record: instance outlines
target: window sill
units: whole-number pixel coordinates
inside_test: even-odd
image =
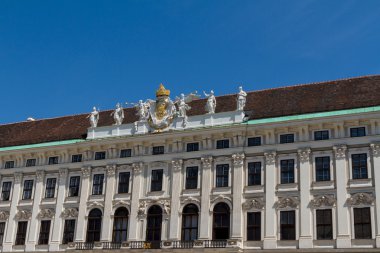
[[[230,194],[231,192],[231,187],[214,187],[212,190],[212,194]]]
[[[19,201],[19,205],[26,206],[34,204],[33,203],[33,199],[29,199],[25,200],[21,200]]]
[[[324,240],[320,239],[318,240],[313,240],[313,245],[314,247],[329,248],[334,248],[335,246],[335,240],[331,239]]]
[[[44,198],[43,200],[42,198],[41,204],[55,204],[56,202],[56,198]]]
[[[290,183],[286,184],[278,184],[276,185],[276,189],[278,192],[287,191],[298,191],[298,183]]]
[[[366,178],[368,179],[350,179],[348,182],[348,187],[352,188],[359,187],[371,187],[372,185],[372,179],[370,178]]]
[[[298,248],[298,241],[296,240],[278,240],[277,243],[278,248],[282,248],[282,249],[286,248],[293,249]]]
[[[375,246],[375,240],[373,239],[352,239],[351,242],[352,247],[363,248],[363,247],[368,248],[374,248]]]
[[[25,245],[13,245],[12,249],[14,250],[21,251],[21,250],[25,250]]]
[[[38,243],[35,247],[36,250],[48,250],[49,249],[49,245],[48,244],[38,245]]]
[[[245,186],[244,189],[244,193],[260,193],[264,192],[264,185],[252,185],[250,186]]]
[[[88,198],[88,200],[99,201],[104,201],[104,197],[106,196],[102,195],[90,195]]]
[[[114,195],[114,199],[129,199],[131,198],[131,194],[129,193],[118,193]]]
[[[151,191],[147,193],[147,196],[160,196],[164,195],[165,191]]]
[[[182,190],[182,195],[199,195],[200,193],[200,189],[198,188],[194,189],[186,189]]]
[[[66,197],[65,200],[66,203],[79,203],[80,198],[78,197],[80,196],[77,196],[73,197]]]
[[[327,189],[334,189],[334,182],[336,181],[313,181],[312,184],[312,190]]]
[[[10,207],[11,203],[10,199],[9,201],[0,201],[0,207]]]

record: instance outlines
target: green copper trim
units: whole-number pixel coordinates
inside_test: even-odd
[[[72,144],[85,141],[87,140],[79,139],[72,139],[74,140],[70,140],[58,141],[50,142],[34,144],[24,145],[16,146],[4,147],[0,148],[0,151],[9,151],[16,150],[33,148],[37,148],[62,145]]]
[[[380,106],[376,106],[372,107],[360,108],[335,111],[334,111],[315,113],[297,115],[287,116],[278,117],[261,119],[253,120],[249,120],[247,123],[250,125],[281,122],[285,121],[300,120],[311,119],[316,118],[327,117],[345,115],[354,114],[365,113],[376,112],[380,111]]]

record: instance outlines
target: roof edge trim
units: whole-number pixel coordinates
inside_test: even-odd
[[[57,141],[41,143],[24,145],[17,146],[13,146],[5,147],[0,148],[0,152],[5,151],[9,151],[25,149],[34,148],[39,148],[44,147],[55,146],[71,144],[82,142],[86,141],[87,140],[79,139],[73,139],[71,140]]]

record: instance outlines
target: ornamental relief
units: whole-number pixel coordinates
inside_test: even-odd
[[[266,152],[264,153],[266,165],[271,165],[275,164],[276,158],[276,151],[269,151],[271,152]]]
[[[148,208],[149,207],[153,205],[159,205],[163,209],[163,213],[166,215],[169,215],[171,210],[171,205],[170,200],[164,199],[149,199],[147,200],[140,200],[139,204],[138,215],[139,217],[143,217],[146,215]]]
[[[213,158],[212,156],[204,156],[206,157],[202,157],[201,160],[203,168],[211,168],[212,164]]]
[[[91,174],[91,167],[85,167],[81,169],[82,174],[84,178],[89,177]]]
[[[61,217],[64,218],[74,218],[78,217],[78,208],[67,208],[62,212]]]
[[[130,200],[113,200],[112,204],[114,209],[115,209],[122,206],[130,206]]]
[[[314,200],[313,198],[310,203],[313,208],[326,207],[331,207],[335,206],[336,202],[336,200],[334,196],[332,195],[318,195],[320,196],[315,196]]]
[[[4,221],[8,220],[10,214],[9,211],[7,211],[1,210],[0,213],[0,221]]]
[[[95,201],[91,201],[93,202],[88,202],[87,205],[88,209],[94,208],[96,207],[100,208],[104,208],[104,206],[103,202]]]
[[[183,160],[179,159],[180,160],[174,160],[172,161],[172,165],[173,169],[177,171],[182,169]]]
[[[55,210],[53,209],[43,209],[39,212],[38,217],[39,218],[41,219],[46,218],[50,218],[50,219],[54,217],[55,213]]]
[[[245,157],[245,154],[243,153],[235,153],[237,154],[233,154],[232,157],[234,166],[243,166]]]
[[[351,197],[347,199],[347,204],[350,206],[364,206],[373,205],[375,200],[375,198],[372,193],[356,193],[351,195]]]
[[[264,209],[265,206],[265,202],[263,198],[250,198],[252,199],[248,199],[242,204],[243,210],[248,210],[255,209],[259,210]]]
[[[309,148],[305,148],[307,149],[298,150],[298,155],[301,163],[302,162],[309,162],[310,160],[311,149]]]
[[[347,146],[345,145],[341,145],[337,146],[334,146],[333,148],[335,155],[336,158],[338,159],[342,159],[346,157]]]
[[[133,170],[134,173],[138,173],[142,172],[142,171],[144,167],[144,163],[142,162],[137,162],[139,163],[134,163],[132,164]]]
[[[380,156],[380,143],[374,143],[370,145],[371,147],[372,152],[373,156]]]
[[[190,159],[185,161],[184,162],[185,166],[197,166],[199,165],[201,161],[196,159]]]
[[[31,219],[32,215],[32,211],[28,210],[19,210],[15,216],[15,219],[18,220],[27,220]]]
[[[210,204],[212,205],[218,202],[227,202],[231,204],[232,203],[232,199],[228,196],[223,195],[219,195],[211,199],[210,200]]]
[[[298,197],[280,197],[278,201],[277,200],[276,205],[275,203],[276,209],[296,208],[297,208],[299,204],[299,200]]]
[[[106,168],[106,172],[107,176],[111,176],[110,177],[115,175],[116,169],[116,165],[107,165]]]

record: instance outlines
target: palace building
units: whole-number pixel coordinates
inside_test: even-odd
[[[264,250],[296,252],[369,251],[380,251],[380,76],[366,76],[341,80],[247,92],[240,86],[236,94],[216,96],[218,91],[182,94],[172,101],[170,91],[161,84],[156,92],[152,91],[152,99],[142,100],[127,109],[118,103],[114,110],[100,111],[94,106],[92,113],[0,125],[0,252],[48,252],[89,250],[95,251],[168,252],[253,252]]]

